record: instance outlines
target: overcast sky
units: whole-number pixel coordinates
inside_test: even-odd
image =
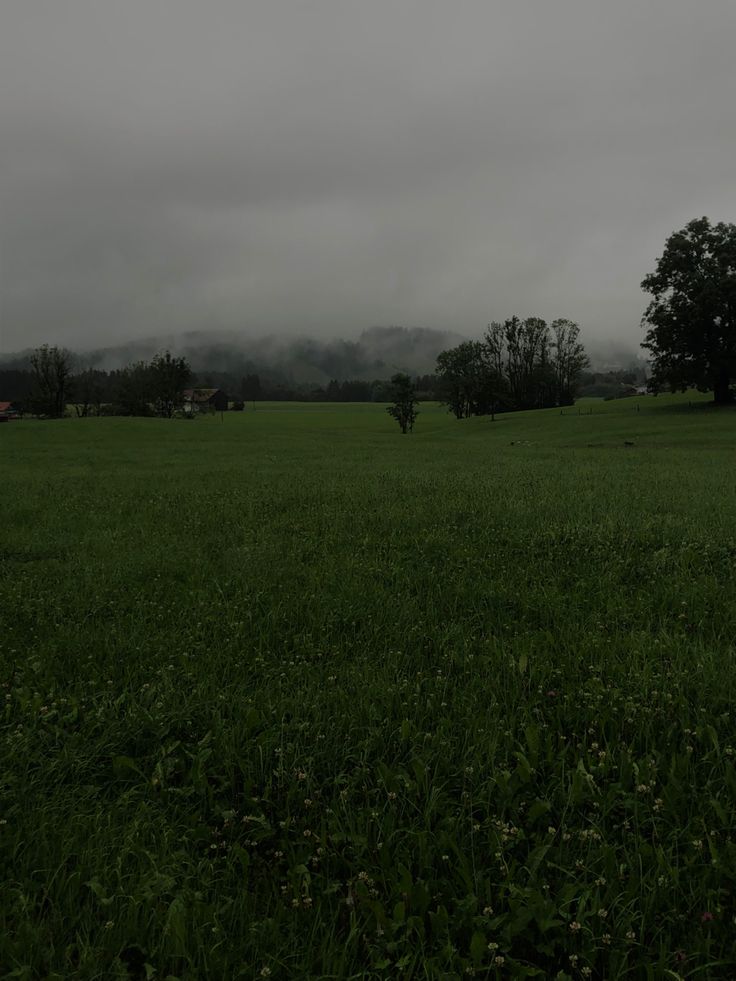
[[[200,329],[351,337],[369,325],[443,326],[471,336],[510,314],[573,318],[587,337],[638,344],[645,298],[639,287],[671,232],[695,216],[736,222],[736,0],[255,0],[0,0],[0,350],[9,351],[44,342],[99,348],[128,339]]]

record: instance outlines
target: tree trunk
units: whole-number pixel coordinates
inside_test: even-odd
[[[721,369],[717,375],[714,384],[714,401],[716,405],[724,405],[731,404],[734,400],[730,385],[730,377],[727,369]]]

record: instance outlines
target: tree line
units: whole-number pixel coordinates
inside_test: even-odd
[[[535,317],[524,319],[514,316],[502,322],[494,322],[489,325],[482,340],[465,342],[452,349],[440,353],[437,360],[438,397],[458,419],[504,411],[521,410],[573,404],[579,387],[582,371],[588,364],[578,325],[567,319],[558,319],[548,325],[545,320]]]
[[[572,404],[587,360],[579,336],[579,326],[567,320],[555,320],[549,327],[543,319],[513,317],[501,323],[491,322],[482,340],[465,342],[438,355],[436,374],[414,377],[401,373],[402,385],[410,385],[413,399],[440,400],[459,418],[495,412]],[[11,396],[1,371],[0,378],[4,396],[21,402],[24,411],[53,419],[64,415],[70,403],[79,417],[104,414],[170,417],[183,407],[185,389],[199,384],[208,387],[220,387],[212,373],[196,376],[186,358],[163,351],[149,361],[139,360],[119,370],[105,371],[86,365],[63,347],[44,345],[31,353],[28,371],[7,371],[16,391]],[[302,386],[288,391],[251,372],[237,380],[230,379],[229,395],[239,409],[247,402],[289,399],[336,402],[387,402],[395,399],[397,375],[390,380],[332,380],[325,386]],[[408,410],[407,430],[413,425],[415,409]],[[16,395],[18,387],[24,388],[21,400]]]
[[[184,358],[175,358],[167,351],[149,361],[137,361],[123,368],[106,371],[86,364],[83,358],[63,348],[45,345],[32,353],[26,367],[0,367],[0,397],[15,403],[25,412],[51,418],[62,416],[69,405],[78,416],[104,415],[167,415],[178,408],[180,401],[171,397],[171,382],[186,387],[218,388],[226,392],[234,403],[253,403],[263,401],[370,402],[383,403],[390,400],[391,382],[387,380],[333,379],[326,385],[311,383],[291,383],[286,379],[267,373],[253,372],[242,376],[216,371],[194,371]],[[416,377],[415,383],[423,398],[435,399],[436,379],[432,374]]]
[[[540,318],[521,319],[514,317],[502,323],[491,323],[482,341],[469,341],[439,354],[436,373],[409,378],[415,398],[442,401],[459,418],[492,412],[572,403],[583,367],[587,364],[577,326],[569,321],[556,321],[549,327]],[[105,414],[172,417],[182,406],[186,387],[222,387],[222,373],[195,373],[186,359],[166,351],[155,355],[150,361],[139,360],[121,369],[106,371],[87,365],[67,349],[45,344],[30,354],[28,369],[0,370],[1,395],[20,404],[24,411],[53,419],[63,416],[71,404],[79,417]],[[226,375],[228,395],[237,403],[287,400],[383,403],[394,400],[395,380],[331,379],[326,386],[311,384],[290,387],[254,372],[237,379]]]
[[[79,364],[71,352],[58,346],[43,345],[32,352],[29,359],[29,372],[16,371],[8,372],[16,389],[22,387],[21,398],[14,397],[24,411],[48,418],[60,418],[65,415],[69,404],[73,405],[77,415],[81,417],[104,414],[172,416],[183,405],[185,389],[194,375],[185,358],[174,356],[168,351],[155,355],[150,361],[139,361],[117,371],[106,372]]]
[[[642,347],[650,353],[650,375],[626,377],[621,372],[585,373],[588,362],[576,323],[562,318],[548,324],[539,317],[492,322],[481,341],[467,341],[438,354],[436,373],[415,378],[411,384],[416,397],[442,401],[458,418],[503,411],[573,404],[584,383],[585,394],[614,397],[627,385],[647,380],[649,391],[684,390],[692,385],[703,391],[713,391],[716,405],[734,401],[733,381],[736,376],[736,225],[722,222],[713,225],[706,216],[692,221],[669,237],[655,271],[643,279],[642,288],[653,297],[641,321],[647,332]],[[171,415],[181,403],[181,392],[188,383],[223,389],[241,402],[258,400],[391,401],[396,391],[395,381],[331,380],[327,386],[294,384],[290,380],[251,373],[238,379],[222,371],[195,375],[186,359],[167,352],[113,371],[81,366],[69,350],[45,345],[32,353],[28,367],[0,367],[0,398],[21,404],[23,410],[50,417],[62,416],[71,402],[80,416],[105,412]]]

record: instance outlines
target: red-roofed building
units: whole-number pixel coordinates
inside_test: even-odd
[[[0,422],[4,422],[13,419],[19,419],[20,417],[16,404],[10,401],[0,401]]]

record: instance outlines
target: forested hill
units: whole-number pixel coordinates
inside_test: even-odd
[[[231,333],[194,332],[172,337],[153,337],[109,347],[76,352],[87,366],[107,371],[119,369],[133,362],[149,359],[160,350],[167,349],[186,358],[196,372],[228,373],[236,377],[254,372],[260,372],[291,383],[325,383],[334,378],[350,378],[366,380],[389,376],[397,370],[420,374],[433,371],[439,352],[466,339],[454,331],[418,327],[378,326],[365,330],[354,340],[286,336],[256,337]],[[0,357],[0,370],[25,369],[28,365],[27,352]]]

